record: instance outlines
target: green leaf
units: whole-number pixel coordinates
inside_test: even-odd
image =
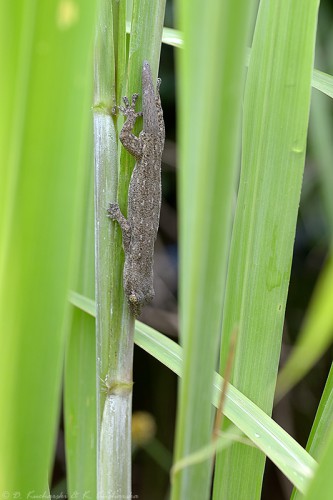
[[[224,410],[225,415],[266,455],[272,460],[275,464],[298,489],[304,493],[309,482],[313,475],[316,468],[316,463],[308,453],[285,431],[265,413],[229,383],[228,387]],[[183,370],[183,349],[177,344],[165,336],[140,322],[136,322],[135,343],[182,378]],[[223,380],[221,376],[215,373],[214,378],[212,400],[213,404],[218,407]],[[209,439],[205,444],[211,441],[211,435]],[[246,449],[249,446],[243,445]]]
[[[96,483],[96,432],[97,428],[96,411],[96,351],[95,320],[83,311],[73,307],[72,317],[66,350],[64,388],[64,405],[66,456],[66,480],[69,497],[74,497],[84,498],[88,491],[91,498],[97,498]],[[86,152],[85,191],[82,198],[80,247],[81,255],[78,264],[79,271],[76,288],[84,295],[94,296],[94,209],[94,189],[92,163],[92,139],[92,127],[90,116],[86,144],[90,151]]]
[[[296,344],[288,359],[279,374],[276,393],[276,399],[279,400],[306,374],[325,351],[332,340],[333,330],[333,313],[332,309],[333,295],[333,260],[331,256],[326,263],[317,282],[315,290],[306,314],[305,321]]]
[[[333,332],[333,313],[331,305],[333,298],[333,257],[329,255],[319,277],[308,308],[305,319],[293,350],[287,361],[279,374],[276,393],[276,399],[280,399],[288,391],[307,373],[323,354],[332,340]],[[309,130],[309,139],[313,160],[318,167],[318,172],[323,203],[328,223],[329,237],[332,243],[333,231],[333,198],[331,194],[331,186],[333,182],[333,172],[331,166],[333,154],[332,138],[333,126],[332,128],[331,104],[325,96],[318,92],[313,92]],[[316,60],[321,66],[326,64],[324,53],[319,40],[317,40]]]
[[[308,491],[303,500],[331,500],[332,496],[333,478],[332,472],[333,454],[333,430],[332,428],[329,436],[327,441],[325,450],[319,465],[316,475],[311,483]]]
[[[333,366],[332,364],[321,399],[311,431],[307,445],[307,450],[319,463],[319,467],[309,489],[310,499],[317,490],[318,494],[316,498],[326,498],[325,495],[332,493],[332,481],[331,474],[327,478],[327,459],[331,467],[332,462],[332,458],[326,458],[332,456],[332,452],[328,450],[332,445],[330,436],[333,432]],[[298,490],[294,490],[291,498],[294,500],[302,498]],[[320,496],[319,491],[322,491]]]
[[[68,294],[69,283],[73,279],[78,249],[77,229],[79,201],[82,197],[81,167],[86,150],[85,142],[91,105],[90,88],[91,48],[95,7],[93,2],[56,0],[35,2],[15,0],[1,3],[0,28],[2,40],[0,52],[4,65],[0,84],[1,122],[1,161],[1,202],[5,209],[0,211],[0,309],[1,324],[0,387],[1,423],[0,428],[0,492],[8,491],[11,497],[17,490],[24,499],[32,490],[35,495],[47,495],[49,474],[52,467],[59,413],[66,327],[69,319]]]
[[[314,68],[311,84],[313,88],[318,89],[321,93],[325,94],[333,99],[333,76],[318,70]],[[182,32],[178,30],[173,29],[169,28],[163,28],[163,35],[162,39],[163,43],[179,48],[183,48],[184,45]],[[248,47],[245,62],[248,67],[250,61],[251,49]]]
[[[330,100],[320,92],[313,92],[310,118],[309,135],[309,140],[313,159],[318,169],[322,200],[327,218],[330,239],[333,243],[333,199],[330,188],[333,183],[333,172],[331,166],[333,154],[332,133],[333,133],[332,110],[332,101]],[[317,63],[323,66],[329,66],[329,61],[324,58],[324,51],[320,44],[320,40],[317,40],[316,59]],[[330,97],[333,97],[332,91]],[[333,77],[329,77],[331,78],[333,82]]]
[[[270,415],[272,407],[280,352],[285,307],[288,289],[295,231],[304,165],[318,5],[318,0],[308,1],[306,10],[302,0],[274,2],[263,0],[260,4],[255,31],[245,92],[244,111],[242,167],[230,256],[226,297],[223,321],[221,361],[221,373],[223,373],[229,349],[229,338],[233,329],[238,325],[238,337],[234,361],[232,384]],[[216,472],[219,483],[219,492],[216,498],[244,498],[244,491],[251,500],[260,497],[265,458],[258,451],[235,443],[229,450],[217,455]]]
[[[332,98],[333,98],[333,76],[318,70],[314,70],[312,83],[313,87]]]
[[[229,383],[224,411],[226,416],[260,449],[268,456],[300,491],[304,492],[309,481],[313,476],[317,464],[313,459],[295,440],[265,413]],[[135,326],[135,343],[149,354],[169,368],[181,378],[183,370],[183,350],[177,343],[143,323],[136,321]],[[91,315],[95,314],[95,303],[71,291],[70,297],[71,303],[84,310],[89,309]],[[215,373],[213,382],[212,403],[217,407],[220,400],[220,393],[223,382],[222,376]],[[210,443],[211,439],[206,444]]]
[[[239,148],[240,111],[242,98],[247,29],[250,22],[252,1],[208,0],[202,9],[202,1],[178,1],[180,27],[184,34],[184,50],[179,53],[179,76],[178,115],[180,176],[179,180],[180,226],[180,320],[181,343],[184,349],[184,365],[178,400],[175,453],[176,462],[206,445],[212,435],[212,414],[210,389],[212,385],[218,347],[225,280],[238,162]],[[171,499],[198,498],[202,500],[209,497],[212,468],[212,460],[208,459],[176,473],[172,484]]]

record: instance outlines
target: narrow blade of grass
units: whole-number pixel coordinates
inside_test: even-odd
[[[327,218],[331,243],[333,239],[333,198],[330,188],[333,184],[333,171],[332,167],[333,149],[332,137],[333,133],[333,126],[332,115],[333,103],[325,96],[318,92],[314,92],[312,98],[312,103],[310,119],[309,138],[313,157],[319,172],[319,178],[323,204]]]
[[[82,312],[74,307],[67,345],[65,361],[64,396],[65,439],[66,447],[66,475],[67,491],[70,498],[75,497],[84,498],[88,491],[92,498],[97,498],[96,483],[96,433],[97,429],[96,410],[96,350],[95,319]],[[87,146],[85,180],[85,191],[82,199],[81,222],[81,254],[78,263],[78,276],[76,288],[83,294],[94,297],[94,200],[92,168],[92,137],[91,116],[89,116],[89,125],[87,129]]]
[[[229,335],[236,324],[239,328],[232,380],[232,384],[270,415],[272,407],[280,350],[285,307],[288,289],[296,223],[304,164],[318,6],[318,0],[308,1],[306,10],[302,0],[273,2],[263,0],[260,4],[247,78],[244,108],[242,169],[232,241],[222,335],[221,368],[223,374],[229,343]],[[217,457],[216,467],[220,486],[216,498],[241,499],[245,495],[253,500],[260,497],[265,458],[259,451],[237,444]]]
[[[240,111],[242,94],[247,29],[252,5],[252,1],[209,0],[203,5],[201,1],[178,1],[179,22],[184,34],[184,50],[179,52],[179,82],[178,102],[180,161],[179,193],[180,211],[180,320],[181,342],[184,348],[184,359],[183,374],[179,390],[175,450],[175,462],[205,446],[212,436],[211,389],[218,347],[225,278],[239,146]],[[212,464],[211,459],[181,470],[175,474],[171,494],[171,499],[198,498],[203,500],[210,495]]]
[[[325,94],[333,99],[333,76],[324,72],[314,69],[311,84],[313,88],[318,89],[321,93]],[[184,45],[183,40],[183,34],[178,30],[173,29],[169,28],[164,28],[163,31],[163,38],[162,36],[163,43],[179,48],[183,48]],[[248,66],[250,58],[251,50],[249,47],[247,51],[247,56],[245,61],[247,66]]]
[[[225,415],[259,448],[269,457],[300,491],[304,492],[309,481],[313,477],[316,467],[316,462],[296,441],[264,412],[231,385],[229,385],[225,405]],[[183,349],[176,343],[147,325],[137,321],[135,329],[135,343],[156,359],[169,368],[180,377],[182,377]],[[95,303],[75,292],[71,292],[70,297],[71,303],[91,315],[95,316]],[[217,408],[221,397],[220,392],[223,385],[223,378],[215,372],[211,401]]]
[[[306,448],[309,454],[317,460],[320,465],[309,491],[310,498],[313,498],[314,493],[317,492],[316,498],[327,498],[321,496],[319,493],[320,490],[325,495],[332,493],[332,478],[327,476],[327,465],[326,460],[330,461],[329,465],[331,470],[332,459],[333,459],[332,453],[329,449],[332,445],[330,436],[333,431],[333,366],[332,364],[326,383],[311,431]],[[294,489],[291,500],[300,500],[302,497],[299,491]],[[320,482],[324,482],[322,487]],[[322,467],[321,462],[324,462]],[[317,488],[319,484],[319,490]]]
[[[309,305],[303,325],[298,337],[297,342],[290,356],[279,374],[276,393],[276,400],[280,399],[288,391],[308,372],[324,353],[333,337],[333,311],[331,306],[333,299],[333,257],[329,255],[319,277]],[[320,93],[315,91],[312,95],[311,109],[309,127],[309,139],[311,150],[311,155],[318,171],[322,202],[327,219],[328,236],[332,245],[333,239],[333,200],[331,189],[333,182],[333,171],[332,167],[333,149],[332,136],[333,132],[332,109],[332,102]],[[317,38],[316,56],[315,61],[321,66],[329,65],[325,59],[325,54],[319,40]]]
[[[332,340],[333,334],[333,313],[332,309],[333,297],[333,259],[331,256],[326,263],[321,273],[306,315],[305,321],[296,344],[293,350],[278,376],[276,392],[276,400],[280,399],[312,368],[315,363],[323,354]]]
[[[94,17],[94,3],[79,0],[66,9],[65,2],[1,2],[1,30],[1,51],[8,51],[6,70],[2,72],[0,88],[1,108],[7,111],[0,116],[1,130],[7,129],[3,154],[7,161],[0,165],[2,184],[1,203],[5,203],[5,210],[0,212],[0,275],[0,316],[1,320],[0,399],[1,412],[0,439],[0,492],[7,491],[11,498],[19,491],[21,498],[27,498],[32,491],[37,496],[47,495],[49,474],[52,469],[59,411],[66,325],[69,318],[67,297],[78,251],[77,231],[78,201],[82,196],[81,168],[86,136],[86,128],[91,106],[87,91]]]
[[[294,439],[258,407],[231,385],[229,384],[225,404],[225,414],[262,452],[266,454],[299,490],[304,493],[309,481],[313,477],[316,467],[316,463],[313,459]],[[163,335],[144,324],[136,322],[135,340],[136,344],[160,361],[182,378],[184,350],[177,344]],[[213,385],[212,402],[217,408],[221,397],[220,392],[223,385],[223,379],[215,372]],[[210,443],[210,438],[205,444]]]
[[[332,473],[333,453],[333,430],[332,428],[327,441],[326,446],[317,471],[315,476],[309,487],[308,491],[303,500],[330,500],[332,499],[333,477]]]

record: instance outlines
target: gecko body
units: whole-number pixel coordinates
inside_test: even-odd
[[[156,93],[153,85],[150,67],[148,62],[144,61],[142,71],[142,113],[135,112],[135,105],[139,94],[133,94],[131,105],[125,96],[124,100],[125,106],[120,108],[126,118],[120,134],[120,140],[127,151],[137,159],[130,181],[128,196],[127,219],[123,216],[117,203],[110,203],[108,211],[109,217],[119,223],[122,231],[125,260],[123,276],[124,291],[132,314],[136,317],[140,315],[142,307],[153,299],[154,295],[153,280],[153,262],[154,244],[156,239],[159,223],[161,200],[161,161],[165,137],[165,129],[159,91],[160,81],[158,79]],[[143,129],[137,138],[132,131],[138,116],[143,116]]]

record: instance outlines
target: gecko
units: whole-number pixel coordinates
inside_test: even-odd
[[[161,160],[164,147],[165,135],[165,128],[159,91],[161,80],[157,80],[156,93],[153,84],[150,66],[148,62],[144,60],[142,70],[142,112],[136,112],[135,108],[138,94],[133,94],[131,104],[127,97],[122,98],[125,106],[119,108],[126,118],[120,133],[120,140],[125,149],[137,159],[130,181],[128,195],[127,220],[123,215],[117,203],[109,203],[108,216],[113,220],[118,222],[122,231],[122,239],[125,256],[123,275],[123,284],[125,293],[131,313],[136,317],[140,316],[142,307],[150,302],[155,295],[153,285],[153,261],[154,245],[157,235],[159,224],[161,201]],[[143,128],[138,137],[132,133],[136,120],[139,116],[143,116]]]

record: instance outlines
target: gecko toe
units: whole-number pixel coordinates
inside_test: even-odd
[[[108,217],[110,217],[112,219],[116,219],[117,215],[119,211],[119,207],[118,204],[114,203],[110,203],[108,209],[107,208]]]
[[[139,94],[138,93],[134,93],[132,96],[132,106],[134,109],[137,100],[139,96]]]

